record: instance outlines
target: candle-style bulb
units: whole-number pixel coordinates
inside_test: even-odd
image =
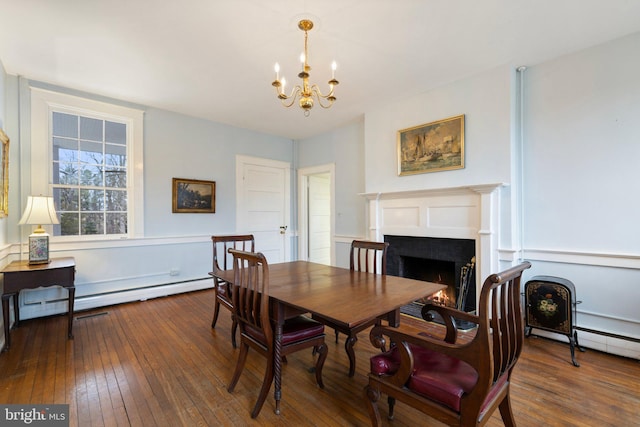
[[[337,66],[336,62],[334,60],[331,65],[332,71],[332,79],[336,78],[335,77],[335,73]]]
[[[274,68],[276,75],[276,80],[279,80],[279,75],[280,67],[278,63],[276,61]]]

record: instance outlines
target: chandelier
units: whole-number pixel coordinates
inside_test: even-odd
[[[340,83],[335,79],[336,62],[332,62],[332,78],[328,81],[329,87],[329,93],[324,96],[316,84],[310,85],[309,80],[311,68],[308,63],[308,33],[313,27],[313,21],[305,19],[298,22],[298,28],[304,31],[304,51],[301,55],[300,59],[302,63],[302,71],[297,75],[303,82],[294,87],[289,95],[286,95],[285,88],[286,81],[284,77],[280,80],[279,74],[280,68],[278,63],[275,64],[276,77],[272,85],[276,90],[278,99],[280,99],[283,106],[287,107],[291,107],[298,98],[298,105],[303,109],[305,117],[309,116],[310,112],[314,105],[314,97],[322,108],[330,108],[336,99],[334,92],[335,86]]]

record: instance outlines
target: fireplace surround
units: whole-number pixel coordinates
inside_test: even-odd
[[[498,243],[500,239],[500,190],[506,184],[498,183],[457,187],[403,191],[390,191],[364,194],[368,201],[370,231],[369,238],[373,240],[384,241],[386,236],[425,237],[439,239],[458,239],[472,241],[475,247],[476,271],[471,288],[477,303],[483,279],[494,272],[499,271]]]

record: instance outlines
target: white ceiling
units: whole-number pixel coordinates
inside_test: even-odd
[[[529,66],[640,30],[640,0],[219,0],[0,0],[0,58],[7,73],[32,79],[294,139],[311,137],[350,121],[382,103],[423,92],[446,83],[505,64]],[[325,91],[332,59],[338,63],[336,103],[330,110],[315,107],[306,119],[299,107],[283,108],[275,97],[273,64],[278,61],[290,87],[297,79],[304,34],[296,27],[300,17],[311,17],[316,26],[309,34],[309,62],[312,67],[311,80]]]

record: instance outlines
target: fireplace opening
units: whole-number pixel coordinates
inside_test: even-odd
[[[384,240],[390,244],[387,253],[387,274],[438,283],[447,284],[447,289],[424,300],[420,300],[402,308],[401,312],[421,318],[420,310],[427,301],[456,308],[466,312],[475,312],[476,308],[475,249],[475,240],[405,236],[385,235]]]
[[[420,258],[409,256],[400,256],[400,275],[403,277],[442,284],[447,285],[447,288],[430,298],[426,298],[417,302],[424,303],[428,300],[431,300],[437,303],[452,306],[457,297],[455,285],[455,262]]]

